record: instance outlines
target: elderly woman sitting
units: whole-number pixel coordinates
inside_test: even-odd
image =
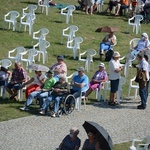
[[[137,55],[140,51],[144,51],[150,49],[150,45],[149,38],[147,33],[142,33],[141,39],[140,39],[138,43],[134,48],[135,49],[131,50],[131,54],[135,56],[137,56]]]
[[[87,136],[88,134],[88,139],[86,139],[83,145],[82,150],[100,150],[100,146],[98,141],[96,139],[96,133],[93,131],[92,131],[88,132]]]
[[[70,129],[70,134],[65,137],[61,143],[58,149],[59,150],[79,150],[80,144],[81,146],[81,141],[78,137],[79,131],[79,129],[75,127],[74,127]]]
[[[110,50],[114,48],[113,47],[116,43],[116,37],[112,31],[111,33],[107,34],[104,38],[100,44],[100,49],[99,53],[100,57],[100,62],[102,59],[102,55],[104,55],[104,51]]]
[[[105,82],[106,82],[108,78],[107,72],[105,70],[105,64],[104,63],[100,63],[99,66],[99,70],[97,70],[92,78],[92,79],[89,84],[89,89],[87,91],[85,97],[86,95],[86,100],[89,94],[91,94],[91,92],[97,88],[100,88],[101,89],[103,85],[100,83]]]
[[[64,97],[64,94],[68,93],[68,85],[66,81],[66,77],[63,75],[59,75],[59,81],[55,83],[53,87],[52,86],[52,91],[51,93],[45,101],[42,107],[42,111],[40,111],[40,114],[45,114],[46,111],[51,101],[54,100],[54,113],[50,116],[55,117],[56,117],[56,115],[59,109],[59,104],[62,97],[63,95]]]

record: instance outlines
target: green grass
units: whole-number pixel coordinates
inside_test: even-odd
[[[81,46],[81,52],[91,48],[96,50],[98,52],[99,43],[102,40],[106,33],[96,33],[95,30],[99,27],[108,25],[115,26],[119,28],[119,32],[116,32],[117,39],[117,45],[115,46],[115,50],[120,52],[122,56],[126,55],[129,51],[129,41],[133,38],[141,36],[131,32],[132,29],[130,27],[130,34],[125,34],[127,22],[127,18],[123,16],[124,17],[118,17],[106,15],[100,15],[96,14],[91,16],[86,14],[82,11],[75,11],[73,15],[74,17],[74,22],[73,24],[78,26],[79,30],[75,36],[81,36],[84,40]],[[66,47],[65,38],[63,44],[60,44],[61,35],[64,28],[68,27],[71,23],[67,25],[65,23],[65,19],[63,16],[63,21],[59,23],[60,14],[60,10],[56,8],[51,7],[49,15],[42,14],[40,7],[36,12],[36,20],[34,26],[34,32],[44,27],[48,28],[50,32],[47,38],[51,45],[48,49],[48,53],[49,59],[48,63],[45,65],[50,66],[56,62],[56,56],[59,54],[65,54]],[[8,30],[8,25],[5,25],[5,31],[1,27],[0,34],[0,45],[1,49],[0,54],[0,60],[8,57],[8,51],[13,49],[19,46],[23,46],[27,48],[32,47],[32,36],[27,33],[29,32],[19,32],[19,18],[18,20],[18,26],[17,31],[13,32],[12,30]],[[28,113],[21,113],[17,108],[23,104],[19,102],[13,103],[15,102],[0,99],[0,109],[4,111],[0,111],[0,121],[2,121],[11,119],[31,115]],[[0,24],[3,25],[3,18],[6,13],[12,10],[15,10],[19,12],[22,17],[22,8],[25,8],[27,5],[35,3],[35,0],[24,0],[20,1],[12,0],[0,1],[0,8],[1,12],[0,15]],[[68,67],[68,74],[74,72],[78,66],[78,65],[83,66],[84,64],[80,61],[80,65],[77,59],[75,60],[73,59],[71,50],[68,55],[65,59]],[[61,3],[64,4],[73,4],[77,5],[77,1],[62,0]],[[97,65],[99,64],[98,57],[99,59],[98,53],[94,58],[95,72],[97,69]],[[142,23],[142,31],[146,32],[149,31],[148,25]],[[90,103],[95,99],[94,93],[89,97]],[[124,94],[126,95],[128,90],[127,85],[128,87],[128,80],[126,86],[124,89]],[[94,73],[93,70],[86,74],[91,78]],[[108,62],[106,62],[106,67],[108,71]],[[132,71],[132,77],[136,74]],[[31,76],[33,74],[28,74]],[[33,42],[36,44],[36,41]],[[5,112],[5,115],[2,113]]]

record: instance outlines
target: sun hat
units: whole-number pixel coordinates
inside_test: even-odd
[[[105,68],[105,64],[101,62],[99,63],[101,64],[97,65]]]
[[[148,37],[147,33],[142,33],[142,37],[143,36],[148,39]]]
[[[55,73],[51,70],[50,70],[46,73],[53,74]]]
[[[85,71],[84,67],[80,67],[76,69],[78,70],[76,71]]]
[[[63,55],[59,55],[58,54],[57,59],[62,60],[64,60],[64,56]]]
[[[120,57],[120,53],[116,51],[115,51],[113,55],[113,57]]]

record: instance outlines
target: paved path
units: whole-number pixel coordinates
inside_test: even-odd
[[[24,149],[31,150],[53,150],[56,148],[63,138],[68,132],[71,127],[76,126],[81,130],[79,136],[82,140],[82,145],[87,136],[82,126],[85,120],[88,121],[92,121],[96,122],[102,126],[107,130],[111,137],[114,143],[119,143],[124,141],[128,141],[135,137],[143,137],[146,135],[150,134],[150,106],[149,104],[146,110],[137,110],[136,108],[139,100],[125,101],[120,105],[122,106],[112,107],[109,106],[104,103],[100,105],[96,104],[94,105],[88,105],[85,110],[83,106],[81,112],[76,111],[72,114],[68,116],[64,115],[60,118],[53,118],[45,116],[33,116],[27,117],[6,121],[0,123],[0,150],[26,150]]]

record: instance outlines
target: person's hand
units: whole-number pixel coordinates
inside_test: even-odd
[[[55,88],[54,91],[56,92],[60,92],[60,89],[59,88]]]
[[[92,80],[93,83],[97,83],[97,80],[93,79]]]

